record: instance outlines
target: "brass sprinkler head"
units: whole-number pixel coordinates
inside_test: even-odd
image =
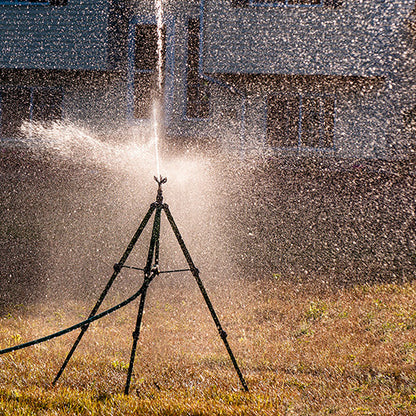
[[[163,200],[162,188],[162,184],[166,183],[167,182],[167,178],[165,177],[164,179],[160,174],[160,179],[158,179],[155,175],[154,178],[155,180],[158,184],[158,189],[157,194],[156,201],[158,204],[162,204]]]

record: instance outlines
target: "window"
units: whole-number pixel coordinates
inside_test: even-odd
[[[334,114],[335,108],[335,100],[334,96],[326,95],[308,95],[273,95],[268,98],[267,127],[267,140],[269,145],[276,148],[319,148],[324,149],[333,147]]]
[[[134,65],[134,107],[133,114],[136,119],[145,119],[150,118],[152,105],[152,96],[156,83],[158,58],[157,49],[157,41],[158,37],[156,24],[138,24],[135,29]],[[162,33],[163,39],[163,56],[162,69],[165,65],[165,30],[164,28]]]
[[[187,71],[187,98],[186,113],[187,117],[203,119],[209,117],[210,101],[210,92],[208,82],[201,77],[198,70],[199,64],[199,38],[200,32],[199,19],[190,19],[188,22],[188,48]]]
[[[62,102],[63,98],[62,91],[58,89],[45,88],[8,87],[0,90],[0,138],[5,139],[17,138],[22,137],[21,126],[24,121],[42,122],[47,124],[54,120],[58,120],[62,118]]]

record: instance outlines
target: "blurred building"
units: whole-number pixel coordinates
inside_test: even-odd
[[[397,159],[411,157],[414,147],[414,126],[416,122],[414,0],[360,0],[352,2],[340,0],[224,0],[176,1],[164,0],[163,48],[164,52],[164,120],[168,138],[186,138],[202,142],[215,140],[220,146],[246,154],[253,152],[268,155],[320,155],[339,158]],[[0,0],[0,136],[2,141],[13,140],[21,135],[20,127],[23,120],[48,122],[61,119],[91,125],[98,129],[150,128],[151,96],[157,64],[156,19],[153,1],[103,0]]]

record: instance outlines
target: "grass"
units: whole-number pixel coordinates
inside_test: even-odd
[[[194,288],[179,291],[174,288],[151,287],[146,305],[130,396],[121,395],[126,377],[137,306],[122,311],[91,325],[57,386],[49,386],[74,340],[75,333],[53,341],[0,357],[0,415],[412,415],[416,415],[416,283],[360,285],[346,288],[330,288],[307,284],[288,283],[277,276],[274,281],[258,283],[237,282],[207,288],[250,388],[249,394],[242,392],[236,375],[201,297]],[[1,348],[30,340],[70,325],[88,315],[93,303],[69,301],[64,304],[16,306],[0,319]]]

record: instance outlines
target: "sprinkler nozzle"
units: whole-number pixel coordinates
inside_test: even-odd
[[[154,178],[157,183],[158,183],[159,187],[163,184],[167,182],[167,178],[165,177],[164,179],[160,174],[160,179],[158,179],[155,175]]]
[[[156,201],[158,204],[162,204],[163,200],[162,189],[161,185],[167,182],[167,178],[165,177],[164,179],[160,174],[160,179],[158,179],[155,175],[154,178],[155,180],[158,184],[158,188]]]

